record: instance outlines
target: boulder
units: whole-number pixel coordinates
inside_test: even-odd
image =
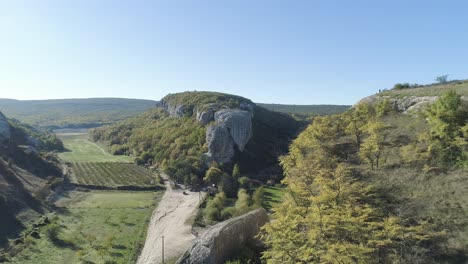
[[[230,162],[234,155],[234,143],[226,125],[214,125],[207,128],[206,133],[206,141],[208,145],[208,153],[205,154],[209,160],[223,163]]]
[[[7,120],[5,116],[0,112],[0,140],[6,140],[10,139],[11,134],[10,131],[10,127]]]
[[[222,124],[226,125],[233,140],[236,145],[240,151],[243,151],[245,146],[248,142],[252,136],[252,113],[248,111],[235,109],[224,109],[217,111],[214,115],[215,120],[218,124]]]
[[[193,241],[191,246],[181,258],[177,262],[177,264],[214,264],[223,263],[230,258],[234,257],[246,244],[256,244],[258,241],[254,238],[259,232],[261,227],[267,223],[269,219],[265,209],[261,208],[243,215],[220,223],[208,229],[204,234]]]
[[[205,125],[211,122],[214,118],[214,110],[210,109],[209,110],[200,112],[197,112],[197,113],[196,117],[198,122],[203,123],[201,124]]]

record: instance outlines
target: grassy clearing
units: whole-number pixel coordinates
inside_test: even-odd
[[[156,176],[151,172],[143,168],[133,164],[123,163],[101,162],[72,162],[70,164],[72,173],[71,178],[71,182],[82,185],[93,186],[100,186],[113,188],[121,186],[135,186],[146,187],[155,186],[157,181]]]
[[[65,147],[68,151],[59,154],[61,159],[66,162],[112,162],[129,163],[133,163],[134,158],[128,156],[120,155],[112,155],[107,152],[100,146],[88,140],[88,134],[85,133],[81,134],[75,134],[71,133],[69,134],[59,134],[59,138],[63,141]]]
[[[56,214],[58,218],[57,223],[61,228],[57,239],[53,242],[46,234],[47,226],[40,229],[41,238],[32,240],[24,250],[11,259],[11,263],[92,263],[134,263],[141,247],[144,242],[147,224],[159,198],[160,193],[154,192],[130,192],[94,191],[92,192],[73,192],[67,197],[63,198],[55,204],[60,208]]]

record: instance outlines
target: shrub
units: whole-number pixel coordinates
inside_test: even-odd
[[[59,240],[59,236],[62,230],[61,231],[61,226],[57,225],[59,224],[52,223],[47,226],[45,230],[46,235],[52,242],[56,242]]]
[[[258,208],[262,207],[264,195],[265,191],[263,185],[256,190],[255,191],[252,196],[252,207],[257,208]]]

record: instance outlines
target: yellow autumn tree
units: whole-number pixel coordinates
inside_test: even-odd
[[[295,141],[290,148],[290,153],[280,160],[286,175],[283,183],[287,185],[287,193],[282,203],[274,209],[274,220],[265,226],[260,236],[269,248],[262,254],[267,263],[389,263],[403,259],[409,248],[430,238],[424,224],[406,223],[401,219],[380,210],[371,203],[374,194],[372,186],[362,181],[357,180],[351,169],[330,151],[336,136],[336,121],[328,116],[314,121]]]

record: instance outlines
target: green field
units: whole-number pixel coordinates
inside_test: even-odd
[[[156,176],[151,172],[143,168],[133,164],[126,163],[104,162],[70,162],[71,172],[70,182],[81,185],[98,186],[113,188],[121,186],[141,186],[146,187],[155,186],[156,180]]]
[[[133,192],[93,191],[91,192],[73,192],[67,197],[61,199],[55,205],[60,208],[55,214],[58,218],[54,222],[61,226],[58,238],[53,242],[46,234],[47,226],[40,228],[41,239],[28,239],[27,247],[11,259],[11,263],[29,264],[44,263],[134,263],[144,242],[148,222],[160,196],[158,192]]]
[[[88,134],[84,133],[80,134],[71,133],[67,134],[59,134],[58,137],[62,140],[67,151],[60,153],[59,156],[63,161],[68,162],[114,162],[129,163],[133,163],[134,159],[132,157],[121,155],[112,155],[107,152],[100,146],[88,140]]]

